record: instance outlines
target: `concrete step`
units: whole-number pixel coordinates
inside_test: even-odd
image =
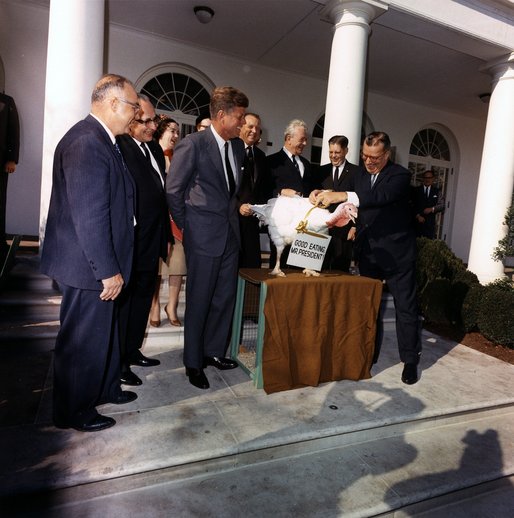
[[[134,368],[144,385],[135,389],[139,398],[127,406],[105,405],[99,411],[116,418],[117,426],[98,434],[85,434],[68,430],[56,430],[51,424],[51,371],[47,373],[36,418],[18,426],[0,426],[0,507],[2,516],[137,516],[290,517],[387,515],[434,502],[434,511],[453,495],[469,498],[469,487],[485,488],[497,481],[507,480],[514,472],[514,453],[511,432],[514,422],[513,367],[424,331],[421,382],[409,387],[401,383],[396,338],[387,326],[382,354],[370,380],[336,382],[269,395],[255,388],[241,368],[229,371],[206,370],[212,389],[203,392],[191,386],[185,377],[182,361],[183,327],[172,327],[164,318],[160,328],[149,328],[143,352],[162,361],[156,369]],[[16,350],[31,351],[20,347],[25,332],[28,343],[50,344],[59,322],[45,322],[14,326],[4,331]],[[164,306],[167,293],[164,285],[160,295]],[[19,370],[24,369],[23,355],[19,353]],[[490,494],[505,496],[500,488]],[[183,315],[183,301],[178,314]]]
[[[115,517],[129,514],[136,517],[161,516],[197,517],[202,516],[241,517],[298,516],[302,517],[341,516],[347,517],[402,516],[390,513],[406,509],[404,516],[415,516],[408,512],[418,506],[424,513],[458,506],[458,501],[475,503],[469,488],[477,495],[477,487],[495,482],[494,500],[488,502],[490,514],[481,516],[509,516],[494,513],[502,508],[507,511],[509,498],[512,503],[512,487],[507,480],[514,475],[514,449],[510,436],[514,421],[514,406],[499,407],[495,409],[478,410],[442,416],[437,419],[423,419],[353,430],[337,434],[274,446],[248,448],[211,458],[205,457],[147,472],[83,485],[79,484],[46,494],[30,502],[29,509],[37,510],[40,516],[60,516],[60,512],[75,517],[99,516]],[[15,517],[20,510],[20,500],[7,501]],[[443,512],[432,516],[454,516]],[[506,498],[497,502],[498,494]]]

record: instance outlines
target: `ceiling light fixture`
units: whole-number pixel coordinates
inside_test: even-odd
[[[205,24],[209,23],[212,19],[215,13],[214,10],[209,7],[205,6],[195,6],[194,8],[194,12],[196,17],[200,23]]]

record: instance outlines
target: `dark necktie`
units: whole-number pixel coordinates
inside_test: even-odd
[[[334,185],[338,182],[339,174],[339,168],[338,165],[335,169],[334,173],[334,177],[333,179]]]
[[[120,157],[122,163],[124,168],[127,169],[122,153],[120,148],[117,142],[115,142],[114,145],[114,147],[116,151]]]
[[[254,179],[255,171],[255,165],[254,160],[253,149],[250,145],[246,150],[247,152],[247,156],[246,167],[245,169],[249,177],[252,188],[253,188],[255,177]]]
[[[228,142],[225,142],[225,163],[229,186],[229,191],[231,196],[234,194],[235,190],[235,181],[233,172],[230,163],[228,149],[229,147]]]
[[[297,171],[299,171],[299,167],[298,163],[296,159],[296,157],[293,153],[292,158],[292,160],[295,167]]]
[[[147,160],[150,162],[151,162],[150,154],[149,150],[143,141],[140,145],[145,155]]]
[[[426,198],[430,198],[429,197],[430,188],[429,187],[425,187],[425,194]]]
[[[376,174],[372,174],[371,177],[371,187],[372,189],[374,185],[377,178],[377,175]]]

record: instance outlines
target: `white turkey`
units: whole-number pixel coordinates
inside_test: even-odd
[[[326,209],[315,207],[311,204],[308,198],[281,196],[269,200],[266,205],[251,205],[252,210],[262,223],[268,226],[270,236],[277,249],[277,257],[275,265],[271,275],[286,276],[280,268],[280,259],[284,248],[293,242],[297,234],[299,227],[315,233],[328,234],[328,229],[334,226],[342,227],[350,221],[354,221],[357,216],[357,208],[349,202],[339,204],[332,214]],[[318,275],[312,271],[303,270],[307,275]]]

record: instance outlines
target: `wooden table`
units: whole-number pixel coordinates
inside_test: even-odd
[[[239,362],[252,378],[256,387],[263,388],[267,393],[307,386],[315,386],[323,382],[345,379],[356,380],[370,378],[375,342],[376,324],[383,284],[378,280],[341,273],[322,273],[320,277],[306,277],[297,270],[286,270],[287,277],[273,278],[266,269],[240,269],[231,343],[231,357]],[[255,365],[250,368],[241,361],[241,338],[245,317],[256,321]],[[253,288],[259,299],[252,306],[247,299]]]

